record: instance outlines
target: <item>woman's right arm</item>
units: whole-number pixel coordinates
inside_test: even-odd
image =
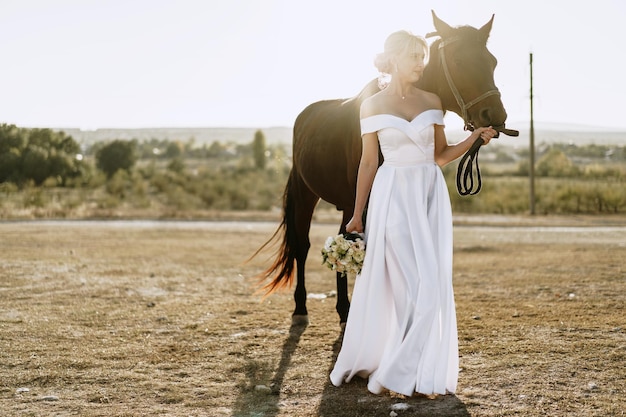
[[[363,218],[363,213],[365,209],[374,178],[377,171],[379,162],[378,155],[378,140],[376,131],[362,135],[362,152],[358,171],[355,204],[353,215],[346,227],[347,232],[355,232],[364,233]]]

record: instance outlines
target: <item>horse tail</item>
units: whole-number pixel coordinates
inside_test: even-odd
[[[280,224],[270,239],[259,248],[252,257],[255,256],[269,245],[275,243],[279,239],[282,231],[282,240],[275,254],[275,259],[271,266],[257,276],[260,283],[271,280],[260,289],[268,295],[282,288],[288,288],[292,286],[296,265],[295,263],[297,251],[297,235],[295,225],[295,219],[294,184],[296,174],[292,168],[283,195],[283,217]]]

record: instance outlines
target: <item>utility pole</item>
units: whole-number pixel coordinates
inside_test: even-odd
[[[530,196],[530,214],[535,215],[535,156],[534,133],[533,99],[533,54],[531,51],[530,56],[530,143],[529,164]]]

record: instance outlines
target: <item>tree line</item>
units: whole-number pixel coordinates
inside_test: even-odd
[[[185,142],[154,139],[141,141],[117,139],[84,147],[67,134],[49,129],[28,129],[2,123],[0,127],[0,194],[0,217],[10,217],[12,212],[34,207],[41,210],[43,216],[52,215],[45,209],[55,206],[54,216],[69,216],[80,207],[90,206],[100,210],[144,210],[164,216],[177,216],[209,210],[257,210],[264,211],[281,208],[283,190],[292,165],[285,145],[268,145],[261,130],[257,130],[249,143],[239,144],[218,142],[197,144],[192,140]],[[626,146],[596,145],[578,146],[555,144],[541,146],[535,169],[538,179],[538,212],[551,213],[626,213]],[[456,194],[454,176],[456,164],[450,164],[444,171],[447,177],[454,210],[458,212],[491,213],[524,213],[527,209],[527,178],[529,169],[526,151],[492,146],[482,150],[483,191],[475,197],[461,197]]]

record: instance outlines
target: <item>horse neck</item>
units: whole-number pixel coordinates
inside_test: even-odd
[[[435,94],[440,98],[444,112],[453,111],[462,118],[459,106],[450,90],[443,68],[441,61],[440,50],[439,46],[442,40],[438,39],[431,45],[429,54],[430,58],[425,68],[422,76],[416,84],[418,88]]]
[[[378,83],[378,78],[371,80],[361,91],[356,97],[356,98],[359,103],[363,101],[365,99],[371,96],[380,91],[380,89]]]

